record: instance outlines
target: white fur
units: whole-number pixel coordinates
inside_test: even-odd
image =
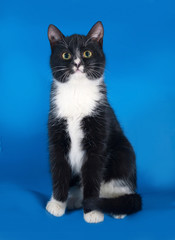
[[[102,182],[100,189],[100,197],[105,198],[115,198],[121,196],[125,194],[129,194],[133,193],[133,192],[127,184],[122,180],[112,180],[106,183]],[[114,215],[112,216],[116,219],[122,219],[126,217],[126,215]]]
[[[54,99],[52,100],[55,102],[56,108],[56,113],[58,117],[69,118],[77,118],[81,119],[86,116],[91,115],[97,103],[101,99],[102,95],[99,90],[99,86],[102,81],[102,78],[101,78],[94,80],[89,80],[84,73],[78,72],[74,73],[70,77],[69,81],[65,83],[58,82],[57,80],[54,80],[57,88],[57,93]]]
[[[100,191],[100,197],[103,198],[115,198],[121,196],[125,194],[130,194],[134,192],[126,185],[126,183],[122,180],[112,180],[106,183],[102,182],[101,184]],[[73,199],[73,200],[77,201],[77,204],[80,205],[79,203],[81,203],[83,198],[83,192],[81,187],[81,189],[78,187],[72,187],[70,190],[69,195],[69,199]],[[123,218],[126,216],[124,215],[116,215],[113,217],[118,218]],[[72,200],[71,201],[72,203]]]
[[[82,74],[84,70],[84,66],[80,65],[78,69],[76,66],[73,66],[73,68],[74,72],[79,71],[80,71]]]
[[[68,128],[67,130],[71,139],[71,147],[69,153],[69,160],[72,170],[77,173],[80,172],[82,166],[84,154],[84,151],[82,150],[81,143],[82,140],[84,135],[83,132],[80,127],[80,119],[72,118],[73,119],[68,118]]]
[[[112,216],[116,219],[123,219],[127,216],[125,215],[114,215]]]
[[[99,86],[103,80],[103,77],[95,80],[89,80],[84,73],[76,72],[70,76],[69,81],[65,83],[57,82],[59,81],[54,80],[57,88],[57,92],[55,97],[53,100],[55,104],[56,108],[55,109],[55,113],[57,117],[66,118],[68,126],[67,131],[70,137],[71,141],[71,146],[69,154],[69,161],[73,171],[76,173],[79,173],[81,169],[84,157],[84,152],[81,147],[81,142],[84,136],[83,132],[81,128],[81,122],[84,117],[92,115],[98,101],[101,101],[102,95],[100,92]]]
[[[81,65],[77,68],[78,67],[74,66],[73,67],[74,72],[78,71],[77,70],[83,73],[84,71],[84,67],[85,66]],[[78,65],[81,61],[79,57],[77,57],[74,61],[74,63]],[[77,56],[79,56],[79,54],[81,53],[77,52]]]
[[[77,66],[80,62],[81,61],[80,58],[76,58],[74,61],[75,64],[76,62]]]
[[[66,202],[62,202],[58,201],[57,200],[53,198],[53,195],[50,200],[47,204],[46,206],[46,210],[51,214],[57,217],[59,217],[63,215],[64,215],[66,206]]]
[[[83,72],[84,70],[84,66],[82,65],[80,65],[78,69],[79,69],[79,71]]]
[[[84,220],[89,223],[98,223],[104,221],[104,214],[98,211],[94,210],[94,211],[89,212],[85,214],[84,212]]]
[[[131,194],[132,192],[129,186],[125,185],[127,184],[121,180],[112,180],[106,183],[102,182],[100,189],[100,197],[107,198],[113,198],[121,196],[125,194]]]

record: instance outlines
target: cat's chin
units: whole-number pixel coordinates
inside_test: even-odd
[[[81,79],[92,80],[92,78],[90,76],[89,77],[87,73],[81,71],[77,71],[73,73],[70,75],[71,80],[72,78],[75,79]]]
[[[75,71],[72,75],[84,75],[85,73],[79,70]]]
[[[77,71],[75,72],[70,75],[72,79],[73,78],[85,78],[86,77],[86,73],[79,71]]]

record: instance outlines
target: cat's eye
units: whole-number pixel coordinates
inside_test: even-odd
[[[85,52],[84,50],[83,57],[86,58],[90,58],[92,56],[92,52],[88,50],[86,50]]]
[[[67,52],[65,52],[62,54],[62,58],[65,60],[69,60],[71,58],[71,54]]]

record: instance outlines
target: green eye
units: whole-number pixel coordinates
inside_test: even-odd
[[[92,56],[92,52],[88,50],[86,50],[85,52],[84,50],[83,57],[86,58],[90,58]]]
[[[71,58],[71,54],[67,52],[65,52],[62,54],[62,58],[65,60],[69,60]]]

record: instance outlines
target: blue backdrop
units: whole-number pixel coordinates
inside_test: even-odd
[[[0,239],[87,239],[104,239],[108,238],[123,239],[175,239],[174,227],[175,207],[175,27],[175,1],[148,0],[98,1],[82,1],[78,0],[70,1],[36,1],[4,1],[0,2],[0,162]],[[143,211],[122,220],[115,220],[105,215],[105,221],[97,225],[91,225],[84,222],[82,210],[66,214],[63,218],[56,218],[48,214],[45,210],[45,205],[51,194],[51,179],[49,171],[47,140],[47,120],[49,105],[49,95],[51,80],[51,74],[49,66],[50,45],[47,36],[47,28],[50,23],[55,24],[66,35],[77,33],[86,34],[97,20],[102,20],[105,29],[104,48],[107,59],[107,64],[105,78],[108,90],[108,97],[117,115],[126,134],[134,146],[137,157],[138,179],[138,191],[143,195]]]

